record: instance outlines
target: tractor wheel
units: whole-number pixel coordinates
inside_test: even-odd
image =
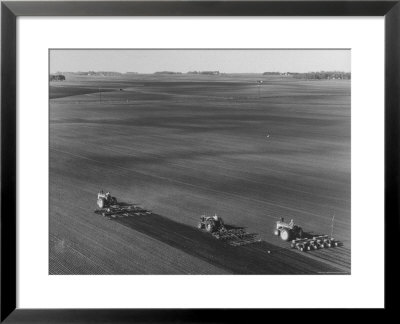
[[[206,224],[206,231],[210,233],[212,233],[214,231],[215,225],[213,221],[208,221]]]
[[[277,236],[281,235],[280,234],[280,231],[277,229],[274,230],[274,235]]]
[[[289,230],[285,229],[282,229],[280,232],[280,236],[283,241],[288,241],[290,238],[290,234]]]
[[[100,209],[104,208],[105,204],[105,202],[103,198],[99,198],[97,201],[97,204]]]

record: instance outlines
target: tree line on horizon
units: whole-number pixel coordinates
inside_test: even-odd
[[[290,76],[299,79],[320,80],[350,80],[351,78],[351,73],[349,72],[333,71],[321,71],[317,72],[308,72],[304,73],[294,72],[287,72],[283,73],[279,72],[264,72],[263,75],[275,75]]]
[[[331,71],[320,71],[318,72],[308,72],[304,73],[296,72],[265,72],[261,75],[268,76],[288,76],[299,79],[318,80],[351,80],[351,72]],[[59,72],[50,74],[50,81],[61,81],[65,80],[65,76],[70,74],[75,75],[100,76],[120,76],[124,74],[140,74],[137,72],[128,72],[124,73],[111,71],[88,71],[86,72],[80,71],[76,72]],[[226,74],[218,71],[189,71],[185,73],[181,72],[167,71],[158,71],[150,74],[159,75],[180,75],[184,74],[201,75],[222,75]]]

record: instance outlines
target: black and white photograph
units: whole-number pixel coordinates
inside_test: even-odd
[[[351,49],[108,49],[55,49],[49,51],[49,275],[351,275]]]

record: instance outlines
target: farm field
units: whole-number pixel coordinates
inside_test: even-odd
[[[310,274],[351,273],[351,263],[350,102],[350,80],[308,81],[285,77],[237,74],[216,76],[196,75],[135,75],[116,77],[70,76],[63,82],[50,82],[50,193],[49,274]],[[275,221],[281,218],[292,219],[306,231],[315,234],[330,234],[334,215],[333,236],[343,243],[343,247],[301,253],[273,235]],[[226,224],[245,228],[248,232],[260,234],[261,242],[241,247],[229,246],[196,228],[200,214],[220,215]],[[110,220],[94,213],[97,193],[101,188],[112,193],[119,201],[138,204],[154,212],[150,215]],[[263,84],[259,88],[256,81],[262,78]]]

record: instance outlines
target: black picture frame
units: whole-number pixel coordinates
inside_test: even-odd
[[[261,320],[267,314],[261,310],[215,310],[211,311],[182,309],[177,310],[155,309],[91,309],[16,309],[17,296],[16,291],[16,192],[17,188],[16,177],[16,43],[17,39],[16,20],[18,16],[385,16],[385,22],[385,310],[395,309],[394,292],[398,284],[396,267],[390,267],[391,259],[399,254],[396,250],[396,239],[399,235],[399,161],[400,149],[399,145],[400,101],[400,0],[395,1],[150,1],[119,2],[105,1],[98,2],[22,1],[5,1],[1,3],[1,316],[0,320],[9,323],[35,322],[39,323],[136,322],[235,322],[248,315],[255,320],[260,316]]]

